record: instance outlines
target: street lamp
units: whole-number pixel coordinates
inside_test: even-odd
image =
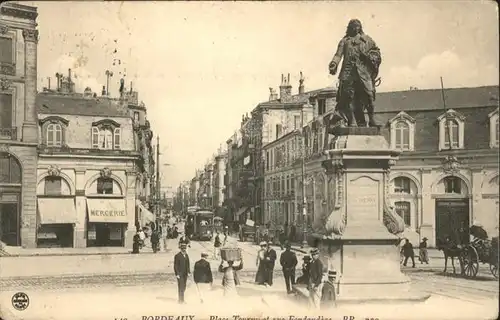
[[[301,127],[302,131],[301,140],[301,145],[302,153],[301,151],[302,178],[301,176],[302,182],[302,204],[303,224],[303,241],[301,247],[302,248],[306,247],[307,245],[307,201],[306,197],[305,174],[305,148],[304,125],[304,109],[302,106],[301,113]]]

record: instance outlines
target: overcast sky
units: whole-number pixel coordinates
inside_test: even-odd
[[[162,144],[162,163],[173,164],[163,169],[164,184],[176,186],[181,180],[191,179],[195,171],[238,129],[242,114],[250,111],[260,102],[268,99],[269,87],[278,88],[282,73],[291,73],[293,92],[297,91],[299,72],[304,72],[306,91],[333,85],[336,78],[328,75],[328,64],[350,18],[360,18],[365,31],[379,44],[383,56],[380,91],[403,90],[413,86],[420,88],[439,88],[442,75],[445,87],[498,85],[498,14],[495,2],[428,1],[306,2],[292,2],[56,2],[33,2],[39,11],[38,19],[40,34],[38,57],[39,89],[47,85],[47,77],[51,77],[54,85],[56,72],[66,72],[70,67],[76,75],[77,89],[82,91],[87,85],[99,93],[106,82],[105,69],[113,71],[110,88],[113,95],[118,95],[119,80],[124,74],[128,88],[131,80],[148,109],[148,117]]]

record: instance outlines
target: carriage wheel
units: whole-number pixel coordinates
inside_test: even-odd
[[[497,280],[498,278],[498,265],[494,264],[491,264],[490,266],[490,270],[493,275]]]
[[[479,266],[478,262],[478,258],[476,250],[472,247],[466,247],[462,253],[461,256],[463,263],[463,267],[462,274],[463,274],[467,277],[471,278],[476,276],[478,272]]]

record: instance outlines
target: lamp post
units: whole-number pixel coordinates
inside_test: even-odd
[[[302,131],[301,140],[301,150],[302,148],[301,157],[301,172],[302,178],[301,176],[302,184],[302,203],[303,225],[303,239],[302,243],[301,248],[307,247],[307,205],[305,180],[305,153],[306,149],[305,148],[304,125],[304,110],[302,107],[301,112],[301,133]]]

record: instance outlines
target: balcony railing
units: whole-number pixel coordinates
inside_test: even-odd
[[[0,128],[0,140],[17,140],[17,128],[15,127],[11,128]]]

